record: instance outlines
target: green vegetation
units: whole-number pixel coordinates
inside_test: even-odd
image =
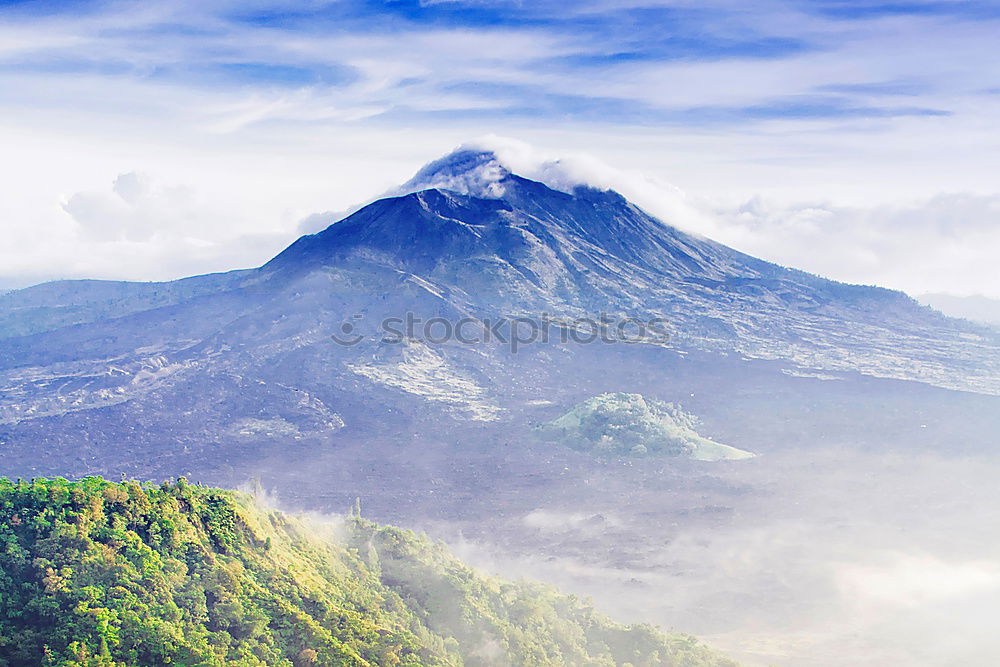
[[[377,525],[357,517],[316,522],[260,508],[250,495],[193,486],[184,480],[158,485],[87,480],[0,480],[0,666],[43,665],[78,666],[225,665],[525,665],[732,665],[687,636],[665,635],[648,626],[621,626],[596,613],[586,602],[537,584],[503,582],[481,575],[456,560],[441,545],[407,531]]]
[[[707,461],[750,458],[753,454],[704,438],[698,434],[699,419],[673,404],[647,398],[639,394],[609,393],[591,398],[577,405],[565,415],[542,426],[540,432],[546,439],[559,441],[575,449],[608,456],[660,456],[683,457]]]

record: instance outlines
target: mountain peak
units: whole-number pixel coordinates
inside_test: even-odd
[[[500,160],[494,152],[489,150],[461,147],[451,153],[424,166],[413,178],[398,189],[399,194],[431,189],[448,190],[471,196],[485,198],[502,198],[505,192],[504,181],[508,179],[512,173]]]

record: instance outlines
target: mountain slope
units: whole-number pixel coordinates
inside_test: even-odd
[[[240,285],[249,272],[235,271],[230,273],[204,275],[170,282],[152,283],[88,280],[69,280],[46,283],[1,295],[0,339],[25,336],[44,331],[116,317],[176,304]]]
[[[93,477],[79,482],[43,480],[0,482],[0,665],[421,665],[733,665],[688,637],[663,635],[649,626],[624,627],[596,613],[587,603],[535,584],[502,582],[475,573],[427,538],[353,517],[335,522],[299,519],[258,507],[250,496],[177,482],[160,485],[114,484]]]

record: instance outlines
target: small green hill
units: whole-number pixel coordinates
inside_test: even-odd
[[[183,480],[167,484],[111,483],[96,477],[76,482],[56,480],[0,481],[0,666],[316,665],[377,666],[410,665],[674,665],[687,667],[733,665],[689,637],[663,634],[649,626],[620,626],[594,611],[586,602],[537,584],[504,582],[477,573],[451,556],[443,546],[404,530],[380,526],[357,517],[320,522],[259,508],[249,495],[194,486]]]
[[[639,394],[607,393],[589,399],[579,404],[566,414],[540,427],[542,437],[560,442],[575,449],[608,456],[653,456],[682,457],[707,461],[750,458],[754,454],[715,442],[698,434],[699,420],[674,404],[647,398]]]

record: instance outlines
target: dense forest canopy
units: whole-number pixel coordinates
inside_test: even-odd
[[[537,584],[505,582],[481,575],[455,559],[442,545],[408,531],[377,525],[358,516],[316,522],[261,508],[250,495],[195,486],[182,479],[159,485],[86,478],[81,481],[0,479],[0,665],[110,666],[115,665],[596,665],[731,665],[689,637],[664,634],[649,626],[621,626],[595,612],[588,603]]]

